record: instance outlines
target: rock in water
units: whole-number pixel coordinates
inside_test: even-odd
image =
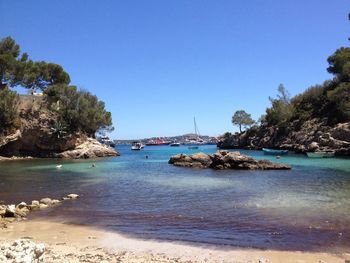
[[[49,206],[50,204],[51,206],[52,200],[51,198],[42,198],[40,201],[40,203],[44,204]]]
[[[71,199],[75,199],[79,198],[79,195],[77,194],[69,194],[69,196],[68,194],[66,198]]]
[[[0,217],[4,217],[6,213],[6,205],[0,205]]]
[[[55,157],[61,158],[78,159],[84,159],[102,157],[106,157],[117,156],[120,154],[117,152],[112,148],[103,144],[102,144],[96,140],[91,138],[88,138],[85,142],[75,147],[75,149],[62,152],[55,155]]]
[[[6,206],[6,211],[4,217],[15,217],[15,205],[10,205]]]
[[[203,168],[208,168],[211,164],[212,162],[209,156],[203,153],[198,153],[193,155],[189,156],[185,154],[179,154],[174,156],[170,158],[169,163],[178,166],[184,167]]]
[[[191,155],[181,154],[176,155],[170,158],[169,163],[177,166],[186,167],[201,168],[224,169],[237,169],[254,170],[258,169],[267,170],[275,169],[280,170],[286,170],[292,168],[286,164],[274,163],[268,160],[257,160],[252,157],[240,154],[240,152],[217,151],[216,153],[209,155],[203,153],[199,153]]]

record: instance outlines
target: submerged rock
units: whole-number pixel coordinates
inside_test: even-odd
[[[170,158],[169,163],[176,166],[185,167],[200,168],[225,169],[235,169],[254,170],[258,169],[265,170],[277,169],[278,170],[286,170],[292,168],[286,164],[274,163],[268,160],[257,160],[252,157],[240,154],[240,152],[217,151],[216,153],[209,155],[203,153],[199,153],[191,155],[181,154],[176,155]]]

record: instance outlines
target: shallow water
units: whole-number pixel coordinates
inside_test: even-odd
[[[327,159],[310,159],[302,155],[289,154],[278,161],[271,156],[265,156],[259,151],[240,151],[258,158],[266,158],[276,161],[292,164],[292,171],[224,171],[204,170],[173,167],[167,163],[170,156],[177,153],[195,153],[183,146],[176,148],[166,146],[148,147],[139,152],[131,151],[129,146],[118,146],[121,157],[90,161],[34,160],[0,162],[0,199],[9,202],[29,201],[46,197],[61,197],[68,193],[78,193],[83,197],[77,201],[67,202],[56,208],[41,212],[32,213],[31,217],[43,217],[68,223],[92,225],[142,238],[150,238],[166,240],[176,240],[221,245],[292,250],[341,251],[350,247],[350,160],[337,158]],[[202,146],[198,151],[209,153],[216,151],[216,146]],[[56,164],[64,164],[62,169],[56,169]],[[97,163],[95,168],[89,168],[93,162]]]

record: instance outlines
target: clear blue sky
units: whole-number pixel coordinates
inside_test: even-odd
[[[193,131],[193,117],[195,115],[201,134],[216,135],[236,130],[231,123],[231,116],[235,110],[244,109],[257,119],[269,104],[267,96],[275,96],[278,84],[283,83],[293,96],[311,85],[322,82],[331,76],[326,72],[326,59],[336,48],[349,44],[350,26],[347,15],[350,10],[350,0],[263,0],[240,1],[222,0],[162,0],[122,1],[52,0],[30,1],[0,0],[0,37],[12,36],[33,60],[44,60],[61,64],[70,75],[73,84],[90,91],[106,102],[106,108],[112,112],[116,130],[111,137],[121,139],[184,134]]]

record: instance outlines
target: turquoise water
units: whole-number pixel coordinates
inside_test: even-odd
[[[92,161],[88,160],[73,161],[53,160],[31,160],[7,162],[0,163],[0,199],[9,202],[29,201],[47,196],[57,198],[69,193],[79,193],[83,198],[73,202],[66,202],[57,208],[41,212],[31,213],[31,217],[41,217],[62,222],[91,225],[141,238],[184,241],[220,245],[278,249],[327,251],[342,251],[350,246],[350,160],[337,158],[327,159],[310,159],[302,155],[289,155],[277,160],[272,156],[265,156],[259,151],[240,151],[257,158],[266,158],[276,162],[284,162],[292,165],[292,171],[221,171],[181,168],[172,166],[167,163],[171,155],[178,153],[195,153],[183,146],[178,148],[165,146],[147,147],[141,152],[131,151],[129,146],[117,146],[123,156]],[[198,150],[209,154],[216,151],[216,146],[203,146]],[[63,164],[62,169],[56,169],[56,164]],[[93,162],[97,163],[95,168],[89,168]]]

